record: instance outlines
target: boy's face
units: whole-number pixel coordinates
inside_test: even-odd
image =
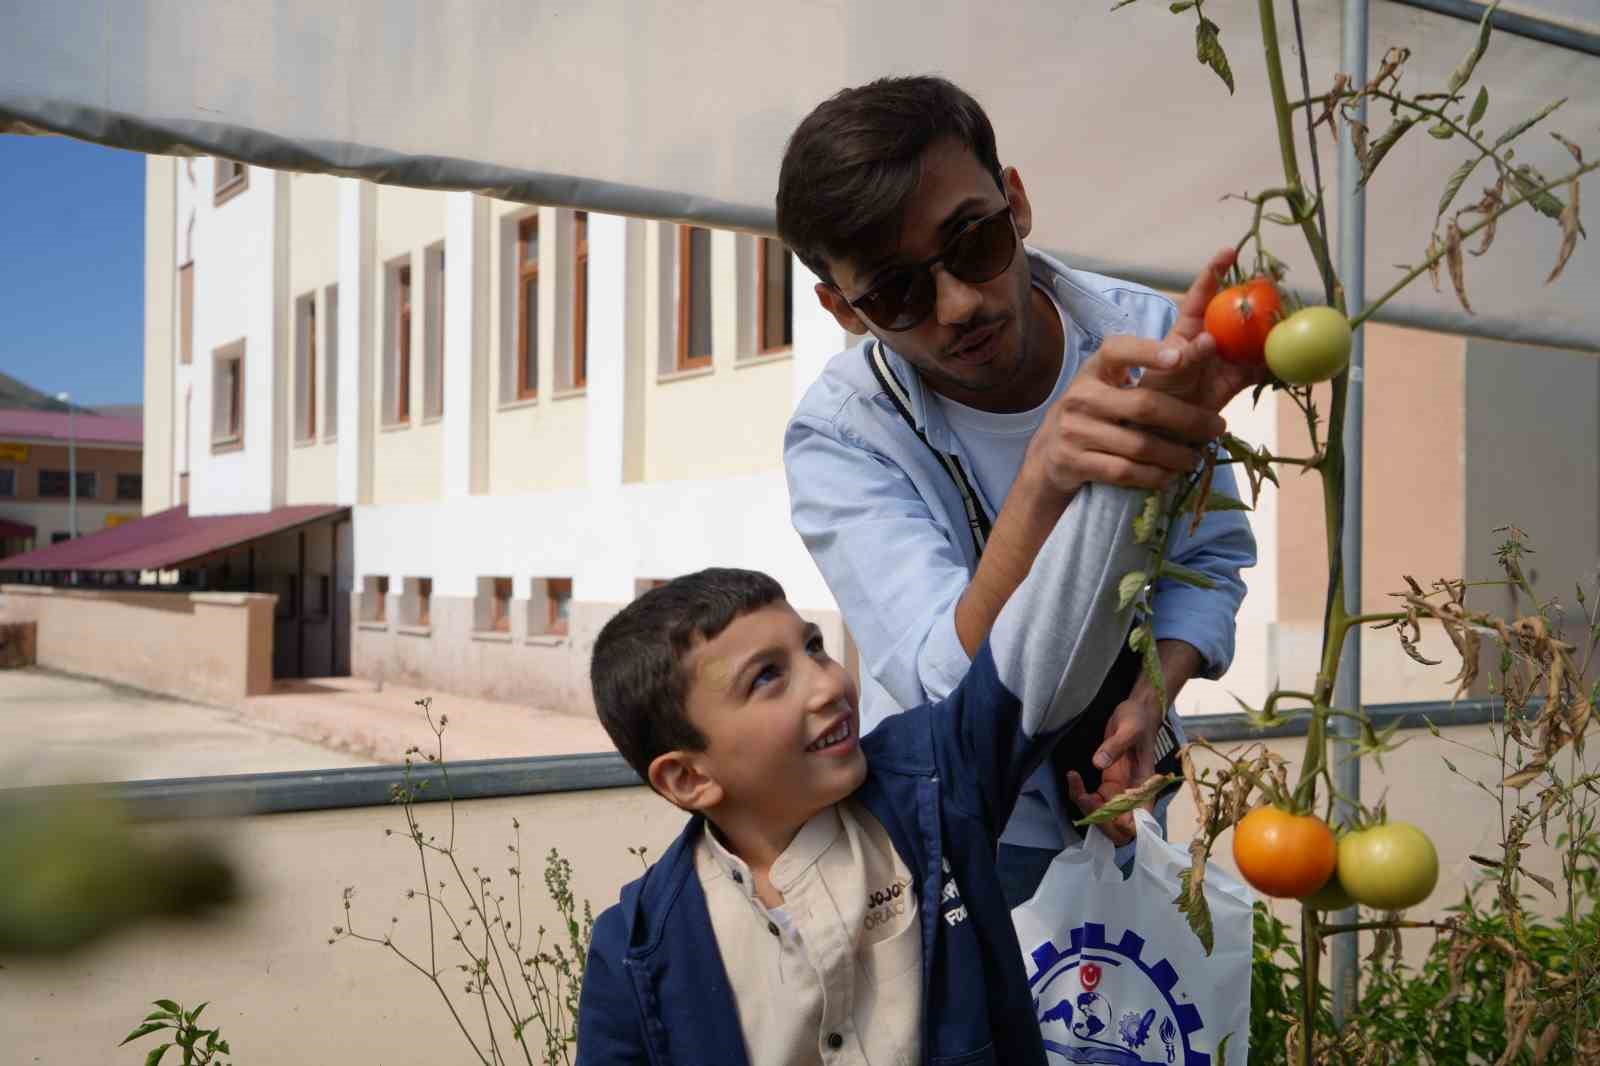
[[[897,246],[865,252],[855,261],[827,261],[835,284],[816,286],[818,298],[845,330],[858,334],[870,331],[914,366],[933,389],[957,401],[985,409],[1008,409],[1013,392],[1024,391],[1030,379],[1025,373],[1031,338],[1031,275],[1021,241],[1031,230],[1031,207],[1015,169],[1003,171],[1003,189],[969,149],[955,137],[935,141],[922,155],[920,182],[905,208]],[[1018,237],[1011,264],[997,276],[981,284],[964,282],[938,264],[933,269],[936,296],[933,309],[923,321],[906,330],[890,331],[850,307],[896,270],[942,253],[961,228],[1009,205]]]
[[[690,721],[708,741],[703,751],[663,754],[651,768],[652,784],[683,807],[711,814],[726,831],[725,822],[739,821],[757,832],[793,830],[819,811],[851,794],[864,780],[867,765],[859,744],[859,716],[856,685],[840,663],[827,656],[818,627],[802,620],[786,602],[779,601],[736,618],[716,638],[696,644],[683,663],[689,678],[687,710]]]

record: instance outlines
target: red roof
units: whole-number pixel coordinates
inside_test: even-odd
[[[139,417],[107,416],[81,412],[73,415],[63,412],[5,409],[0,411],[0,438],[29,438],[66,442],[75,437],[80,444],[142,445],[143,423]]]
[[[174,569],[204,557],[344,512],[348,509],[337,505],[306,505],[278,508],[267,512],[197,517],[190,516],[186,504],[107,529],[19,555],[0,559],[0,571],[136,571]]]
[[[0,517],[0,538],[14,538],[23,539],[32,538],[36,533],[35,527],[29,524]]]

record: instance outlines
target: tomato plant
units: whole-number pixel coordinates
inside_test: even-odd
[[[1267,365],[1280,380],[1291,384],[1304,385],[1331,379],[1348,366],[1352,337],[1348,318],[1334,307],[1320,306],[1303,308],[1274,326],[1265,341],[1265,357]]]
[[[1208,304],[1204,317],[1204,328],[1216,341],[1220,357],[1227,362],[1243,365],[1260,365],[1263,361],[1266,341],[1281,315],[1281,303],[1276,286],[1269,277],[1257,277],[1221,291]]]
[[[1232,852],[1240,872],[1250,884],[1265,895],[1281,898],[1300,898],[1319,890],[1332,875],[1336,865],[1336,847],[1333,835],[1324,821],[1313,815],[1295,815],[1273,806],[1264,806],[1251,811],[1236,825]]]
[[[1339,842],[1337,862],[1340,882],[1356,902],[1378,910],[1397,911],[1417,905],[1431,894],[1438,880],[1438,860],[1434,846],[1425,833],[1410,823],[1390,822],[1349,833]]]
[[[1337,866],[1333,874],[1322,887],[1309,895],[1301,897],[1301,903],[1314,910],[1325,911],[1339,911],[1354,906],[1356,902],[1342,885]]]

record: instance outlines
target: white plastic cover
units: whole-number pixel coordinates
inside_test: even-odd
[[[1194,60],[1194,14],[1170,15],[1165,0],[1144,0],[1113,14],[1109,0],[811,0],[675,0],[669,4],[622,0],[276,0],[272,3],[219,3],[214,0],[0,0],[0,132],[57,132],[150,153],[218,153],[269,167],[336,172],[412,186],[477,189],[507,198],[756,229],[770,229],[776,174],[785,139],[804,112],[830,92],[886,74],[939,71],[971,90],[994,118],[1004,162],[1018,166],[1037,210],[1034,242],[1085,266],[1175,285],[1246,227],[1248,206],[1218,198],[1283,182],[1267,96],[1255,0],[1206,0],[1238,80],[1235,97]],[[1468,261],[1468,291],[1478,315],[1470,327],[1450,291],[1418,284],[1393,308],[1404,321],[1600,350],[1600,246],[1583,240],[1561,280],[1544,287],[1560,238],[1554,224],[1527,212],[1502,226],[1492,255]],[[1600,154],[1600,57],[1498,33],[1478,71],[1491,90],[1486,126],[1490,136],[1563,96],[1568,103],[1520,141],[1518,157],[1556,176],[1572,162],[1546,131],[1558,130]],[[1433,140],[1420,125],[1389,155],[1368,195],[1368,293],[1377,295],[1424,252],[1444,181],[1471,148]],[[1382,0],[1372,2],[1370,71],[1390,44],[1411,48],[1406,85],[1439,89],[1475,39],[1473,23]],[[1312,92],[1326,90],[1339,63],[1340,3],[1302,0]],[[1523,0],[1518,9],[1591,32],[1600,27],[1595,0]],[[1309,290],[1317,279],[1294,234],[1280,230],[1275,243],[1294,267],[1290,282]],[[1292,97],[1300,96],[1290,6],[1277,5]],[[1332,233],[1336,233],[1336,153],[1324,138],[1321,160]],[[1464,203],[1487,183],[1480,172],[1461,190]]]

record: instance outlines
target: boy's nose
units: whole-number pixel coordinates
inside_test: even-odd
[[[958,279],[940,264],[933,269],[935,289],[935,309],[939,323],[948,326],[962,324],[970,319],[981,303],[981,294],[971,285]]]

